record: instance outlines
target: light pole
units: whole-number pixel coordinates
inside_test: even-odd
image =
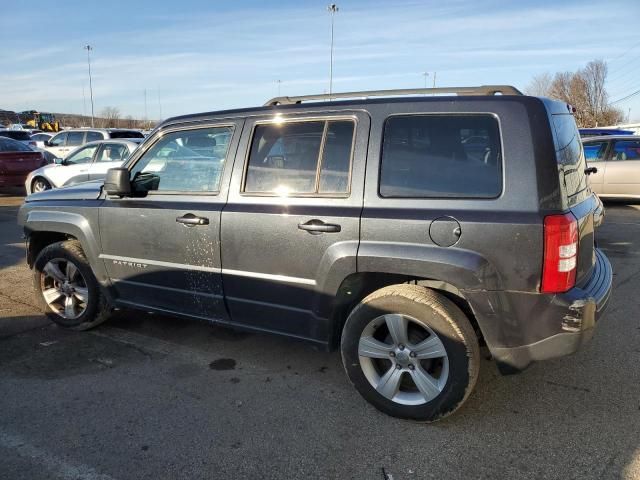
[[[333,65],[333,59],[334,37],[334,21],[335,13],[339,10],[337,4],[329,4],[327,8],[331,15],[331,35],[330,58],[330,68],[329,91],[329,97],[332,93],[332,87]]]
[[[275,82],[277,82],[277,92],[279,98],[281,94],[281,86],[282,80],[279,79]]]
[[[429,73],[427,72],[423,72],[422,75],[424,78],[424,87],[426,90],[427,86],[427,79],[429,75]]]
[[[87,50],[88,69],[89,75],[90,90],[91,108],[91,126],[95,128],[94,121],[94,105],[92,87],[91,65],[90,60],[90,52],[93,48],[89,45],[88,44],[83,48]]]

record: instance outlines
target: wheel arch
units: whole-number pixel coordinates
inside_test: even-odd
[[[342,330],[347,318],[354,307],[370,294],[387,286],[403,284],[410,284],[417,285],[434,290],[452,301],[466,315],[474,329],[480,343],[483,344],[483,334],[471,304],[460,289],[451,283],[436,278],[420,277],[402,274],[383,272],[358,272],[346,277],[341,284],[335,296],[330,318],[330,323],[332,330],[329,346],[332,351],[339,347]]]

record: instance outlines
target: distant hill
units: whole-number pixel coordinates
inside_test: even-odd
[[[134,119],[131,115],[120,119],[118,114],[109,118],[99,117],[94,117],[94,126],[98,128],[139,128],[141,129],[152,128],[158,123],[154,120],[148,120]],[[66,128],[91,127],[91,117],[82,115],[63,113],[54,113],[61,127]],[[22,123],[16,112],[7,110],[0,109],[0,126],[16,123]]]

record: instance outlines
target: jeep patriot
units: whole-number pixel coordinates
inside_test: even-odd
[[[180,116],[163,121],[123,166],[109,171],[105,180],[29,195],[18,217],[28,241],[28,261],[45,315],[63,327],[83,331],[104,322],[114,308],[133,308],[201,319],[238,328],[287,335],[329,349],[340,349],[346,374],[360,394],[380,411],[399,417],[431,422],[454,412],[473,391],[480,365],[479,345],[486,345],[502,373],[520,372],[532,362],[570,354],[591,338],[611,292],[612,270],[607,257],[594,246],[595,229],[604,216],[601,204],[589,188],[587,168],[571,105],[524,95],[509,85],[476,87],[382,91],[276,98],[261,107]]]

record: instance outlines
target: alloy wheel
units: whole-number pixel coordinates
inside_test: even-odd
[[[42,294],[47,305],[57,314],[65,319],[75,319],[81,316],[85,311],[87,307],[89,298],[89,293],[86,281],[76,265],[69,260],[58,258],[54,258],[46,263],[41,273],[41,280],[40,282]]]
[[[396,403],[404,405],[420,405],[430,402],[440,394],[445,387],[449,374],[449,363],[446,350],[440,338],[428,325],[414,318],[402,314],[390,313],[375,318],[364,329],[359,340],[358,351],[361,368],[370,384],[379,394]]]

